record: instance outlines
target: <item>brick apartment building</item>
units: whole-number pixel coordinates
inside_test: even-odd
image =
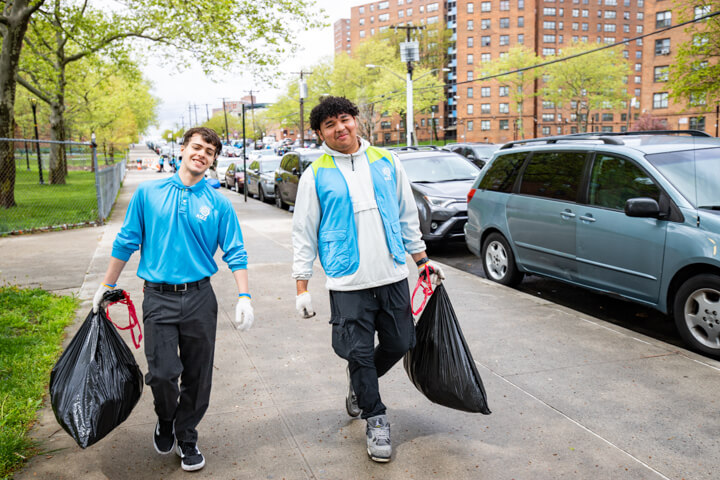
[[[499,143],[521,138],[516,125],[517,110],[510,100],[509,89],[501,80],[480,81],[484,64],[496,60],[514,46],[523,45],[542,57],[554,55],[573,42],[610,44],[633,38],[677,23],[675,5],[666,1],[624,0],[538,0],[527,2],[523,0],[386,0],[352,7],[350,22],[350,51],[366,38],[380,33],[394,25],[409,23],[417,25],[445,21],[455,43],[449,50],[446,98],[434,116],[439,123],[439,137],[448,141],[474,141]],[[666,119],[668,128],[698,128],[714,135],[718,116],[703,105],[691,108],[682,103],[672,102],[664,85],[674,52],[673,47],[689,38],[684,29],[678,28],[661,35],[653,35],[624,44],[623,54],[632,67],[627,79],[627,100],[621,109],[590,112],[588,131],[625,131],[642,112]],[[576,119],[568,106],[562,109],[536,95],[524,102],[522,114],[525,138],[576,133]],[[404,131],[397,132],[398,116],[391,118],[380,118],[376,142],[388,143],[404,137]],[[430,115],[416,115],[418,140],[429,140]],[[692,7],[696,16],[710,13],[702,7]],[[540,78],[532,86],[533,94],[543,86]]]
[[[351,54],[351,38],[350,19],[339,19],[334,24],[334,51],[335,55],[342,53]]]

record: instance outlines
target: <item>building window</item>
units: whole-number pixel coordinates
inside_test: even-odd
[[[439,16],[435,15],[427,18],[426,22],[428,25],[435,24],[439,22]]]
[[[664,82],[668,81],[669,67],[667,66],[656,66],[658,67],[654,67],[654,81],[657,82]]]
[[[468,37],[467,38],[467,46],[468,48],[472,48],[474,45],[474,37],[470,36]]]
[[[555,118],[554,114],[550,113],[545,113],[547,114],[542,114],[542,121],[545,122],[553,122]]]
[[[604,13],[604,18],[607,19],[614,19],[618,16],[617,15],[616,11],[612,10],[606,10]]]
[[[500,86],[499,89],[498,93],[500,97],[507,97],[509,94],[509,87],[507,86]]]
[[[468,120],[467,123],[467,131],[473,131],[474,126],[474,122],[472,120]]]
[[[504,46],[509,45],[509,35],[500,35],[499,40],[499,44],[500,46]]]
[[[439,10],[439,4],[440,3],[437,2],[433,3],[427,4],[426,8],[426,12],[434,12]]]
[[[667,10],[667,11],[656,12],[656,28],[661,28],[666,27],[671,25],[671,11]]]
[[[612,122],[614,121],[614,117],[613,113],[602,113],[602,121],[605,122]]]
[[[490,12],[491,10],[491,2],[485,1],[487,2],[481,2],[481,12]]]
[[[489,87],[481,87],[481,97],[490,97],[491,95],[491,88]]]
[[[391,122],[389,121],[381,121],[381,129],[391,129]]]
[[[474,94],[473,87],[468,87],[467,90],[467,97],[472,99]]]
[[[692,38],[692,42],[693,46],[697,47],[701,47],[707,44],[708,42],[708,37],[704,34],[694,34]]]
[[[481,28],[482,30],[486,30],[491,28],[491,19],[481,19]]]
[[[519,16],[517,19],[517,24],[520,28],[524,27],[524,16]]]
[[[467,64],[469,65],[473,64],[474,60],[473,54],[467,54]]]
[[[480,59],[482,64],[483,63],[487,63],[491,61],[491,54],[489,53],[482,53]]]
[[[697,19],[709,14],[711,11],[711,7],[710,5],[706,5],[704,6],[698,6],[694,7],[694,19]]]
[[[545,56],[551,56],[555,55],[555,48],[543,48],[542,51],[542,55]]]
[[[467,29],[468,31],[472,31],[473,29],[473,20],[468,20],[467,23]]]
[[[474,13],[474,5],[472,2],[467,4],[467,13]]]
[[[670,55],[670,39],[668,38],[663,39],[655,40],[655,55]]]
[[[668,106],[668,92],[663,92],[661,93],[653,93],[653,109],[665,108],[669,107]]]
[[[473,115],[474,109],[474,105],[472,104],[468,104],[467,107],[467,114],[469,115]]]
[[[380,22],[384,22],[389,21],[389,19],[390,17],[388,13],[384,13],[386,14],[382,14],[378,15],[378,21]]]
[[[490,120],[481,120],[481,130],[486,131],[490,130]]]
[[[524,34],[518,34],[518,43],[520,44],[524,44]]]
[[[689,127],[690,129],[703,131],[705,130],[705,117],[703,116],[699,116],[697,117],[690,117],[689,120]]]
[[[407,10],[406,8],[406,16],[410,17],[411,16],[413,15],[413,10],[412,8],[408,8]]]
[[[556,38],[555,35],[543,35],[543,42],[546,43],[554,43],[556,42]]]
[[[404,11],[402,10],[398,10],[398,18],[403,18],[404,16]]]
[[[363,18],[359,19],[359,25],[363,26],[364,24],[365,26],[365,20],[366,19]]]
[[[508,130],[509,128],[509,120],[505,119],[503,120],[499,120],[499,129],[502,130]]]
[[[389,1],[383,1],[378,3],[378,10],[388,9],[389,7]]]
[[[509,28],[510,26],[510,20],[508,17],[504,17],[499,19],[499,24],[500,28]]]
[[[509,103],[500,103],[499,106],[499,113],[505,113],[505,114],[509,113]]]
[[[706,105],[706,96],[705,94],[697,93],[692,93],[690,94],[689,103],[693,106],[701,106]]]
[[[364,30],[360,30],[359,32],[359,36],[360,38],[364,38],[366,35]]]
[[[509,11],[510,9],[510,4],[509,0],[501,0],[500,3],[500,11]]]
[[[481,46],[486,47],[491,45],[491,36],[482,36],[481,39]]]
[[[556,23],[553,21],[544,21],[543,24],[543,29],[548,30],[555,30],[556,26]]]
[[[542,129],[542,134],[546,136],[547,136],[551,134],[551,127],[547,126],[543,126]]]
[[[360,7],[359,8],[359,14],[364,14],[365,12],[365,10],[363,6],[362,6]]]
[[[486,103],[485,104],[481,104],[481,114],[490,114],[491,112],[491,105]]]
[[[546,16],[556,16],[556,9],[553,7],[544,7],[543,10],[543,14]]]
[[[604,24],[603,29],[606,32],[616,32],[616,25],[614,24]]]

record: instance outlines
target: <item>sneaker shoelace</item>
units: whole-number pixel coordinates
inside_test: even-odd
[[[390,440],[390,431],[388,427],[381,425],[377,425],[373,427],[373,434],[374,438],[378,441],[378,443],[382,442],[386,442]]]

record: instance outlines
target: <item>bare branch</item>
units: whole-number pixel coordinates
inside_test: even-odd
[[[130,32],[131,33],[118,34],[107,37],[99,41],[97,45],[87,50],[65,58],[64,61],[64,65],[80,59],[84,57],[95,53],[101,50],[114,41],[127,38],[139,38],[149,40],[155,42],[164,42],[170,44],[170,42],[165,42],[169,38],[165,36],[152,37],[153,36]]]
[[[39,57],[52,66],[54,66],[54,64],[51,59],[37,49],[33,42],[26,36],[24,39],[24,43],[32,50],[33,54]]]
[[[35,87],[28,82],[24,79],[18,74],[15,77],[17,82],[25,88],[31,93],[40,99],[47,104],[51,104],[50,96],[46,94],[39,89]]]

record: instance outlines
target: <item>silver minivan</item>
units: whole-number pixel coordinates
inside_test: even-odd
[[[694,349],[720,357],[720,140],[700,132],[686,131],[669,133],[585,134],[543,138],[508,143],[500,149],[479,176],[468,195],[468,221],[465,227],[465,237],[469,250],[481,257],[487,278],[506,285],[518,284],[526,273],[545,276],[598,291],[617,295],[673,315],[680,335]]]

